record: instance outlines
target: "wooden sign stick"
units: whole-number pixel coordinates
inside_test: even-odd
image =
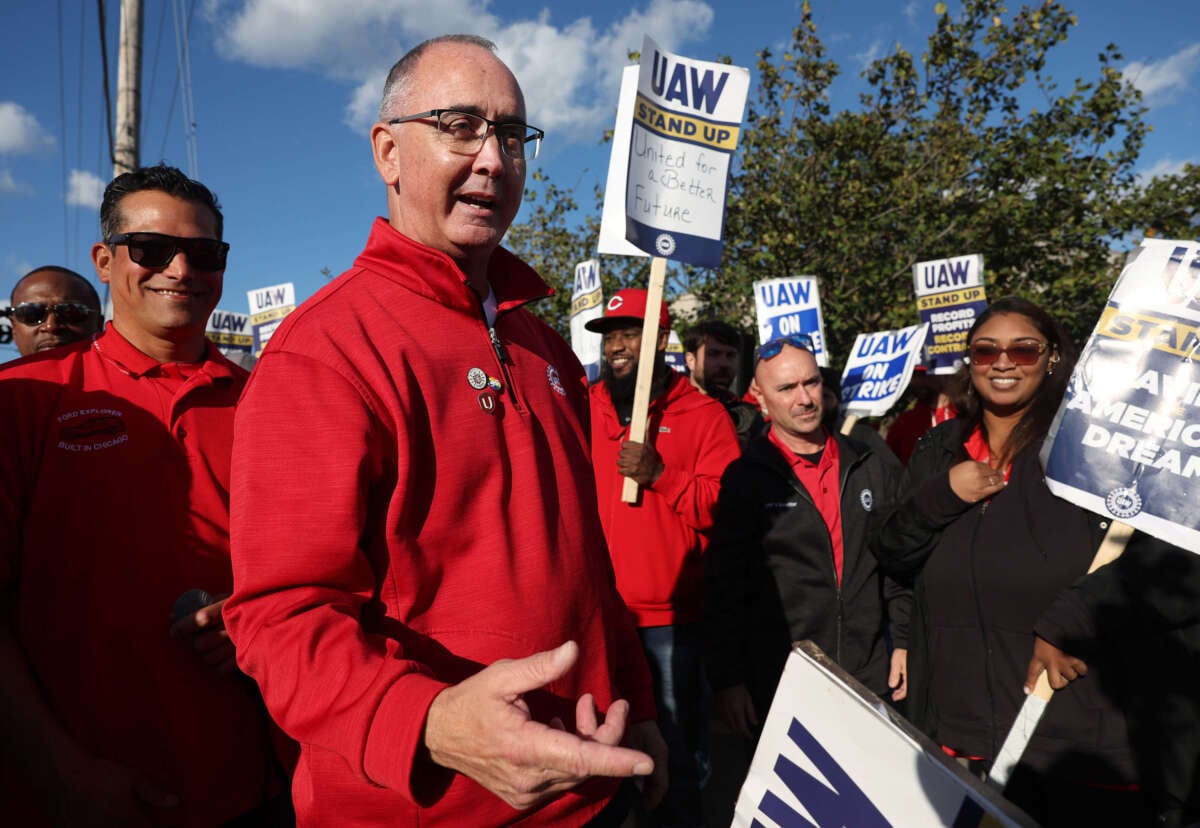
[[[1047,672],[1043,670],[1037,680],[1034,691],[1027,697],[992,766],[987,781],[995,788],[1002,791],[1029,742],[1054,692],[1050,685]],[[1113,561],[1123,553],[1135,529],[1121,521],[1112,521],[1099,548],[1088,569],[1088,574]]]
[[[638,368],[631,420],[627,440],[645,444],[650,397],[659,331],[658,325],[665,281],[666,259],[653,256],[647,292],[646,312],[643,326]],[[637,502],[639,485],[634,479],[626,477],[623,482],[622,502],[631,504]]]
[[[860,416],[856,414],[848,414],[844,420],[840,429],[841,434],[845,436],[849,436],[854,426],[857,422]]]

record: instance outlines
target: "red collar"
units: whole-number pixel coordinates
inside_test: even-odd
[[[990,448],[983,436],[981,426],[976,426],[964,443],[964,448],[971,459],[992,466],[990,455]],[[1004,468],[1004,480],[1008,481],[1011,471],[1011,462]]]

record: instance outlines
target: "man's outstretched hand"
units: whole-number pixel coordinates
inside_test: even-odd
[[[466,775],[517,809],[528,809],[573,788],[593,776],[619,777],[648,776],[654,772],[654,760],[647,753],[620,746],[626,727],[629,705],[624,699],[612,702],[602,723],[598,721],[590,695],[577,701],[577,734],[561,729],[561,723],[543,724],[532,720],[522,694],[541,688],[563,676],[573,667],[580,653],[575,642],[567,642],[554,650],[541,652],[522,659],[497,661],[468,679],[439,693],[428,710],[424,740],[433,762]]]

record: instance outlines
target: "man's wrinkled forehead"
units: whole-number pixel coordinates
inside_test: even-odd
[[[525,121],[526,110],[523,92],[515,76],[498,56],[481,46],[454,42],[432,44],[420,57],[413,70],[412,83],[406,91],[407,105],[415,109],[430,108],[452,109],[498,120]],[[511,94],[514,100],[501,111],[490,114],[481,96],[492,97],[499,89]],[[481,89],[476,82],[481,70],[490,73],[488,86]]]

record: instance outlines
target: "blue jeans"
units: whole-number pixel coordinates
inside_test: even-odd
[[[703,634],[699,624],[639,628],[639,634],[653,677],[659,727],[669,750],[669,789],[663,802],[655,813],[659,825],[689,828],[703,824],[700,792],[709,771],[709,694],[703,666]]]

